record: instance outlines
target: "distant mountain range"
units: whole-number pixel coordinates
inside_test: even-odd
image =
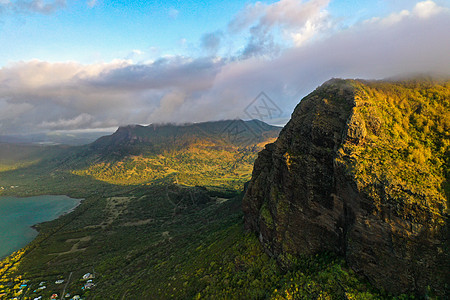
[[[13,160],[15,166],[3,167],[12,169],[20,167],[20,171],[27,173],[27,169],[23,169],[24,163],[41,176],[58,172],[90,178],[112,184],[122,185],[166,182],[193,185],[202,185],[236,189],[241,189],[245,181],[250,179],[252,166],[257,154],[266,144],[275,140],[282,129],[257,120],[246,121],[240,120],[217,121],[179,125],[168,124],[143,126],[135,125],[121,127],[113,134],[101,137],[90,144],[73,147],[61,146],[43,147],[20,145],[11,146],[3,151],[5,162],[8,156],[17,157],[16,150],[33,149],[33,157],[26,160]],[[37,170],[47,170],[41,173]]]
[[[277,137],[281,129],[280,127],[273,126],[258,120],[245,121],[241,120],[226,120],[222,121],[205,122],[181,125],[170,124],[162,125],[155,124],[146,126],[134,125],[120,127],[114,134],[100,138],[88,146],[88,150],[99,153],[124,155],[148,153],[158,154],[173,151],[179,151],[190,147],[197,144],[207,145],[215,149],[230,149],[234,147],[256,147],[260,144]]]
[[[270,131],[279,127],[270,125],[258,120],[242,121],[244,120],[222,120],[220,121],[214,121],[197,123],[175,124],[152,124],[147,126],[137,125],[130,125],[121,127],[116,131],[94,131],[90,132],[78,131],[58,131],[43,133],[4,135],[0,135],[0,143],[27,144],[52,145],[58,145],[79,146],[89,144],[100,139],[97,144],[110,142],[114,144],[118,142],[117,139],[126,138],[125,131],[134,136],[138,140],[129,142],[145,141],[157,144],[160,142],[167,142],[165,135],[177,138],[182,136],[194,138],[198,139],[207,138],[214,140],[222,139],[226,142],[239,143],[245,143],[245,139],[252,139],[263,140],[265,135],[267,135],[266,131]],[[225,138],[227,134],[233,131],[239,130],[239,134],[235,133],[230,141]],[[149,129],[153,129],[153,134]],[[116,141],[109,140],[116,139]]]

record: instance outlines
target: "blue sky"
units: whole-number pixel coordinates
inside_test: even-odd
[[[275,124],[284,124],[301,98],[331,77],[378,79],[403,74],[428,72],[450,74],[450,41],[448,34],[450,27],[450,0],[339,0],[211,1],[5,0],[0,1],[0,134],[43,132],[59,130],[105,130],[128,124],[146,124],[162,122],[192,122],[244,117],[245,107],[263,90],[284,112],[278,119],[262,120]]]
[[[231,19],[252,2],[231,0],[225,1],[117,1],[99,0],[95,2],[67,0],[64,5],[50,12],[41,12],[30,9],[19,11],[5,7],[0,15],[0,65],[15,61],[36,59],[48,61],[75,61],[86,63],[132,58],[136,61],[152,60],[165,55],[202,56],[200,41],[203,34],[220,30],[226,30]],[[340,20],[345,27],[361,20],[377,16],[382,17],[401,8],[411,8],[410,1],[376,1],[332,0],[327,8],[331,15]],[[242,33],[233,37],[235,52],[245,43],[246,35]],[[263,1],[263,3],[271,4],[277,1]],[[55,2],[42,0],[42,4]],[[6,7],[7,0],[0,0]]]
[[[209,30],[214,30],[226,27],[228,21],[246,4],[242,1],[99,1],[91,8],[87,2],[68,0],[65,7],[49,14],[45,14],[28,11],[21,13],[7,11],[0,15],[1,26],[0,44],[4,45],[0,50],[0,64],[21,60],[27,60],[35,58],[50,61],[59,61],[72,60],[88,63],[101,60],[106,61],[117,58],[125,59],[136,49],[146,54],[143,58],[155,58],[159,55],[174,55],[179,54],[188,55],[196,51],[201,35]]]

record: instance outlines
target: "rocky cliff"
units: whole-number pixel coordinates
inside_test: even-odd
[[[266,146],[255,162],[252,178],[243,201],[246,227],[258,233],[265,250],[288,269],[292,256],[329,251],[337,253],[345,257],[350,267],[367,278],[377,286],[393,293],[413,292],[422,295],[429,293],[445,295],[448,269],[448,251],[447,236],[448,204],[446,194],[448,173],[450,120],[449,116],[450,82],[427,79],[392,82],[343,80],[333,79],[324,84],[302,100],[293,113],[290,121],[281,132],[277,141]]]

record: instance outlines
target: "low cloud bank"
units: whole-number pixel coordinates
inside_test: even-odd
[[[134,64],[129,61],[114,61],[109,63],[85,65],[72,62],[54,63],[35,60],[10,64],[0,69],[0,134],[27,133],[52,130],[73,130],[111,127],[129,124],[145,124],[161,122],[191,122],[245,117],[244,109],[262,90],[284,111],[286,119],[303,96],[331,77],[378,79],[403,74],[428,72],[450,74],[450,40],[447,36],[450,25],[450,14],[448,9],[437,6],[433,1],[420,2],[414,7],[383,18],[376,18],[364,21],[344,30],[333,30],[324,25],[328,1],[311,1],[306,3],[313,19],[306,14],[298,19],[291,17],[283,5],[293,5],[293,1],[279,1],[277,6],[264,6],[257,4],[248,7],[230,23],[228,32],[247,29],[254,34],[240,55],[226,58],[214,56],[196,58],[178,57],[163,58],[147,64]],[[279,24],[283,18],[282,26],[293,40],[295,45],[283,50],[267,47],[268,43],[260,34],[269,36],[274,24]],[[224,32],[220,31],[203,36],[202,45],[212,56],[216,53],[221,44]],[[312,26],[317,29],[308,42],[301,41],[299,34]],[[277,51],[268,56],[267,51]],[[247,51],[251,45],[253,54]],[[274,124],[284,120],[272,120]],[[292,7],[301,10],[306,8]]]

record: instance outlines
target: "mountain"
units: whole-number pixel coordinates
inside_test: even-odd
[[[83,176],[90,176],[98,180],[120,185],[149,183],[161,181],[191,185],[217,186],[239,190],[250,177],[252,166],[257,154],[266,143],[274,141],[282,129],[257,120],[248,121],[236,120],[221,121],[179,125],[157,125],[141,126],[137,125],[120,127],[114,134],[100,138],[89,145],[79,148],[70,155],[59,160],[76,175]]]
[[[121,152],[128,154],[145,152],[158,153],[179,150],[200,143],[208,143],[212,147],[220,147],[224,148],[237,147],[246,147],[264,142],[272,138],[276,138],[281,128],[267,124],[258,120],[245,121],[241,120],[225,120],[221,121],[206,122],[180,125],[170,124],[152,124],[147,126],[135,125],[120,127],[114,134],[100,138],[90,145],[89,149],[93,151],[103,151],[107,152],[112,151],[117,154]]]
[[[171,124],[142,126],[136,125],[121,127],[114,133],[100,138],[90,144],[76,147],[62,146],[48,146],[3,144],[0,153],[4,154],[0,160],[0,170],[4,170],[0,177],[0,186],[7,187],[4,192],[23,195],[41,193],[63,193],[68,191],[75,192],[81,189],[96,191],[102,186],[109,190],[113,186],[121,186],[174,183],[192,186],[199,185],[216,189],[240,191],[246,181],[250,179],[253,163],[258,153],[266,143],[275,141],[281,129],[257,120],[246,121],[240,120],[225,120],[220,121],[178,125]],[[9,186],[18,186],[9,192]]]
[[[0,262],[0,297],[30,299],[41,297],[47,299],[54,295],[81,295],[83,299],[215,299],[224,297],[242,299],[281,298],[289,292],[293,278],[310,287],[302,293],[309,298],[318,295],[379,295],[378,291],[346,269],[344,261],[333,256],[306,257],[297,272],[286,274],[264,253],[255,235],[244,232],[241,206],[243,185],[250,177],[254,159],[265,143],[276,139],[280,129],[255,121],[223,121],[180,126],[166,125],[145,127],[141,126],[129,126],[121,128],[115,133],[86,146],[65,148],[40,147],[35,160],[0,173],[0,186],[13,187],[0,191],[7,195],[63,194],[84,199],[74,211],[55,220],[36,225],[39,235],[33,242]],[[22,150],[17,147],[11,147],[5,154],[27,162],[27,155],[15,157],[13,152]],[[92,272],[93,287],[82,276]],[[57,154],[51,149],[62,149]],[[332,281],[339,280],[339,286]]]
[[[328,251],[343,256],[352,269],[368,278],[374,285],[395,294],[410,292],[420,295],[445,295],[448,291],[449,249],[448,213],[450,142],[450,81],[427,79],[396,81],[373,81],[332,79],[304,98],[296,108],[276,142],[269,144],[259,153],[243,203],[246,228],[256,232],[265,250],[288,270],[292,264],[293,257],[316,254]]]

